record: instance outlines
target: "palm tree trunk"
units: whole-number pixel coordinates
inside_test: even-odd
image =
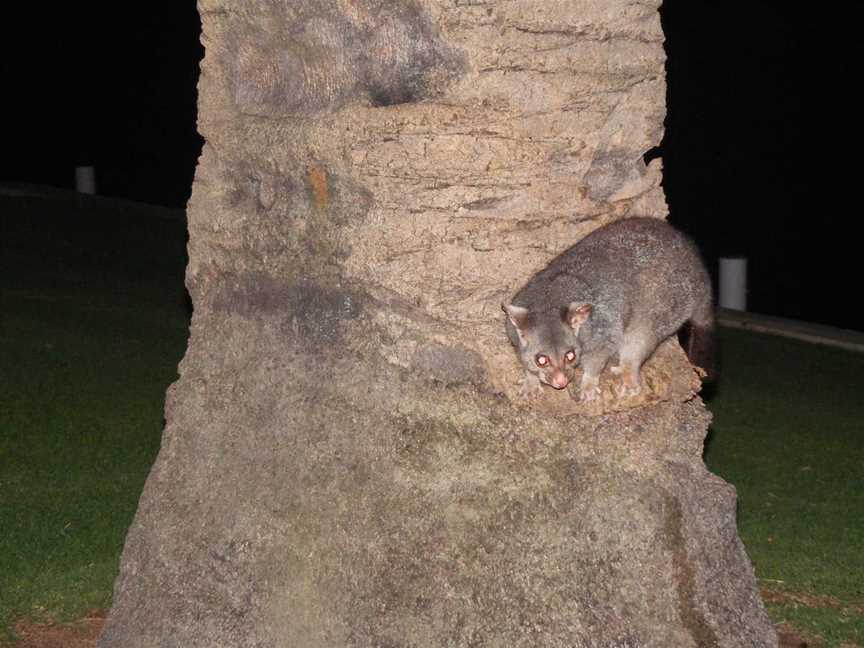
[[[666,215],[659,159],[646,166],[642,156],[661,140],[665,92],[663,39],[656,0],[406,0],[199,0],[206,50],[200,85],[200,129],[206,140],[190,200],[188,286],[195,307],[189,348],[167,397],[164,439],[127,540],[102,646],[509,646],[772,646],[777,644],[735,527],[735,490],[705,470],[700,453],[710,415],[692,393],[698,383],[676,344],[669,342],[651,362],[644,399],[623,404],[608,396],[591,412],[558,391],[530,404],[518,398],[519,367],[507,343],[500,304],[532,274],[594,227],[624,215]]]

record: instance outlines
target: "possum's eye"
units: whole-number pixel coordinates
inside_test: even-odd
[[[575,350],[571,349],[572,350],[568,350],[565,354],[564,357],[567,362],[574,362],[576,358],[576,355]]]
[[[535,361],[538,367],[545,367],[549,365],[549,359],[547,355],[539,354],[535,357]]]

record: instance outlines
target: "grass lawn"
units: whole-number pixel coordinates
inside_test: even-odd
[[[107,201],[0,197],[0,466],[0,639],[8,636],[11,622],[18,616],[62,621],[82,616],[88,609],[109,606],[119,554],[145,478],[160,444],[164,390],[176,376],[176,366],[187,344],[188,314],[183,287],[185,225],[181,213]]]
[[[179,212],[104,200],[0,196],[0,501],[0,643],[16,618],[71,620],[91,609],[108,606],[123,540],[145,478],[159,446],[164,391],[173,379],[186,342],[189,310],[183,291],[185,225]],[[738,487],[739,526],[775,621],[786,620],[835,646],[864,642],[864,356],[741,331],[721,330],[721,380],[709,404],[716,415],[706,454],[709,467]]]
[[[776,621],[787,619],[836,646],[844,642],[864,645],[864,425],[864,355],[776,337],[721,328],[721,380],[709,405],[715,415],[705,457],[709,468],[736,486],[739,495],[738,518],[740,534],[754,563],[769,610]]]

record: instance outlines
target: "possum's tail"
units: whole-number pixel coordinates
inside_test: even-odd
[[[704,372],[704,378],[709,381],[715,380],[717,375],[716,358],[715,353],[716,349],[715,324],[713,303],[709,300],[705,306],[690,319],[688,336],[686,342],[686,352],[690,362]]]

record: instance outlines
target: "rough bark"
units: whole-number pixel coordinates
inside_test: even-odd
[[[646,395],[621,403],[608,394],[589,412],[561,392],[529,404],[517,399],[520,370],[506,340],[499,305],[533,272],[594,227],[629,214],[665,216],[659,159],[645,166],[642,155],[660,142],[664,112],[664,59],[657,1],[308,0],[304,2],[200,0],[206,50],[200,87],[200,128],[206,139],[189,206],[190,235],[187,283],[195,306],[189,349],[167,398],[164,440],[128,536],[102,646],[621,646],[776,646],[736,529],[734,489],[706,471],[700,457],[709,415],[693,392],[698,383],[676,343],[668,342],[649,364]]]

